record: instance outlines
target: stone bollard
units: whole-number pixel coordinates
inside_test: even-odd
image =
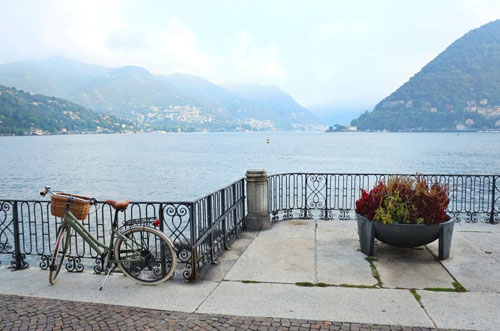
[[[268,207],[268,183],[267,172],[264,170],[249,170],[246,172],[247,188],[247,197],[248,213],[246,216],[246,227],[250,230],[262,230],[270,228],[270,219]]]

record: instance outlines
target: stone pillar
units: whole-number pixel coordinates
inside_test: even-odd
[[[246,227],[250,230],[262,230],[270,228],[270,219],[268,207],[268,191],[267,172],[264,170],[249,170],[246,172],[247,188],[247,197],[248,213],[246,216]]]

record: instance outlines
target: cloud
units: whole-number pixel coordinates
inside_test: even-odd
[[[107,46],[110,50],[118,52],[126,52],[143,51],[146,49],[150,48],[147,36],[144,32],[123,29],[121,30],[117,30],[111,31],[108,35],[105,40]]]
[[[105,1],[91,0],[83,2],[73,1],[47,1],[0,2],[0,38],[5,57],[18,59],[59,55],[80,58],[87,56],[104,56],[109,52],[105,44],[105,38],[110,31],[120,27],[120,22],[116,11],[117,5],[116,1]]]
[[[225,79],[230,82],[272,83],[276,84],[285,80],[286,74],[279,62],[279,49],[275,43],[261,43],[257,41],[245,30],[241,30],[236,33],[236,38],[231,48],[228,52],[229,58],[224,68],[219,68],[226,72]]]
[[[162,51],[165,56],[165,61],[173,63],[179,66],[179,70],[186,70],[200,72],[206,72],[209,61],[209,54],[204,54],[198,49],[196,37],[187,27],[183,26],[178,19],[175,18],[170,20],[168,27],[165,32],[163,30],[161,37]]]
[[[366,35],[370,34],[373,30],[373,25],[367,21],[361,20],[346,20],[344,19],[340,20],[335,20],[320,24],[312,28],[310,32],[311,36],[315,39],[319,41],[327,41],[337,37],[341,37],[343,38],[348,35],[350,36],[355,35]]]

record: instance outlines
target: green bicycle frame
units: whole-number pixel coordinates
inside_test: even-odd
[[[108,261],[108,265],[112,263],[133,262],[143,262],[144,260],[139,251],[131,246],[128,242],[132,241],[134,244],[142,246],[135,241],[125,237],[117,230],[112,226],[111,236],[110,241],[108,246],[102,243],[91,234],[88,229],[83,226],[83,222],[79,220],[66,208],[64,219],[63,217],[63,224],[60,226],[66,226],[75,230],[75,231],[85,242],[89,244],[94,251],[101,257],[104,253],[103,249],[108,251],[110,257]],[[111,258],[113,250],[114,240],[118,236],[122,238],[125,245],[129,248],[134,252],[134,256],[137,256],[137,258],[128,258],[124,260],[118,260],[113,257]]]

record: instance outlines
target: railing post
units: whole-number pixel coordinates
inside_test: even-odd
[[[163,234],[164,232],[164,226],[163,222],[164,222],[163,208],[163,204],[161,203],[160,202],[159,209],[159,213],[158,217],[159,223],[159,229]],[[166,272],[166,262],[165,251],[163,246],[162,244],[161,250],[161,254],[162,274],[165,274]],[[174,246],[174,252],[175,250],[175,244]]]
[[[16,200],[13,206],[13,215],[14,237],[14,243],[15,247],[14,258],[15,258],[11,263],[12,267],[16,270],[20,270],[24,269],[28,267],[28,263],[24,261],[24,256],[21,252],[20,237],[19,225],[18,210],[18,205]]]
[[[247,186],[248,213],[246,216],[246,225],[249,230],[262,230],[270,228],[270,220],[268,204],[268,183],[267,172],[264,170],[249,170],[246,172]]]
[[[246,227],[246,219],[245,214],[246,216],[246,211],[247,195],[246,187],[245,183],[245,179],[244,177],[241,181],[241,187],[243,200],[242,207],[241,213],[242,212],[241,216],[244,220],[243,226]]]
[[[210,247],[211,261],[213,262],[215,258],[214,241],[214,232],[212,228],[213,219],[212,214],[213,211],[212,206],[212,200],[213,202],[212,196],[214,195],[209,195],[207,199],[207,215],[208,231],[210,231]]]
[[[304,195],[304,203],[303,214],[301,218],[306,219],[307,219],[308,210],[307,205],[307,194],[308,178],[308,174],[305,174],[305,178]]]
[[[229,249],[227,248],[227,242],[227,217],[224,217],[222,220],[223,241],[223,245],[225,250]],[[226,210],[226,201],[225,196],[226,190],[224,189],[222,190],[221,191],[221,215],[224,215]]]
[[[190,215],[189,220],[190,224],[190,228],[191,254],[191,274],[189,278],[190,281],[196,281],[199,277],[197,263],[198,265],[198,260],[196,243],[197,241],[195,227],[196,227],[194,213],[194,203],[189,203],[190,209]]]
[[[496,179],[497,177],[493,175],[492,191],[491,208],[490,219],[490,223],[493,224],[495,223],[494,217],[495,209],[495,197],[496,183]]]
[[[235,239],[239,237],[238,228],[237,213],[237,209],[235,208],[233,208],[233,226]],[[232,186],[232,202],[231,206],[233,206],[236,204],[237,198],[236,192],[238,187],[238,183],[234,183]]]
[[[325,198],[324,213],[323,218],[324,220],[328,220],[328,174],[325,174]]]

